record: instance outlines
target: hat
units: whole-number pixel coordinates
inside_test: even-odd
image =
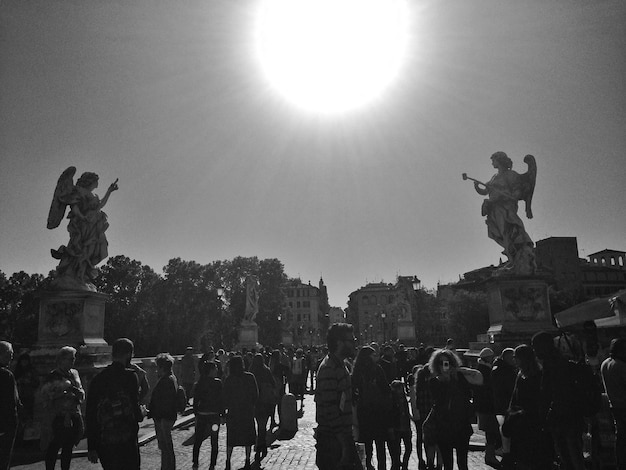
[[[494,354],[493,350],[489,348],[483,348],[480,353],[479,356],[480,358],[484,358],[493,356]]]

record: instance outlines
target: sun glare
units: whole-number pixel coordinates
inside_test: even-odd
[[[257,18],[256,31],[256,46],[263,71],[274,88],[288,100],[298,106],[315,112],[332,113],[350,110],[366,104],[380,95],[396,76],[403,62],[408,34],[408,14],[406,0],[262,0]]]

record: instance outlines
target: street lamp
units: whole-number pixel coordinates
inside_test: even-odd
[[[380,314],[381,320],[382,318],[383,334],[383,343],[387,342],[386,341],[386,325],[385,321],[386,317],[386,313],[384,311]]]
[[[414,274],[412,281],[412,286],[414,291],[415,291],[419,290],[421,283],[421,282]]]

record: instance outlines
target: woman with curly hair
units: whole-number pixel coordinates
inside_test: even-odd
[[[468,470],[468,462],[469,440],[473,432],[471,422],[472,414],[470,385],[482,385],[483,377],[479,371],[463,367],[460,359],[453,351],[445,349],[439,349],[433,353],[428,364],[432,376],[428,383],[434,402],[433,406],[423,425],[423,437],[425,445],[434,444],[439,447],[444,470],[453,470],[453,452],[456,448],[456,459],[459,470]]]

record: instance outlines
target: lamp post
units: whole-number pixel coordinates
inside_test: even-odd
[[[382,321],[383,331],[383,343],[387,342],[386,341],[386,323],[385,321],[386,317],[386,313],[383,311],[380,315]]]

